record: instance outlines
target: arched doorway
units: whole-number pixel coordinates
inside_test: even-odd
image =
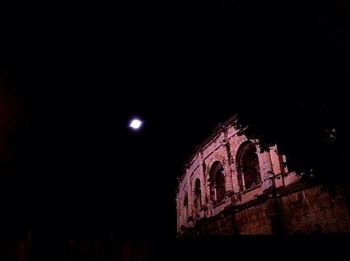
[[[256,146],[252,142],[248,141],[249,142],[245,142],[239,147],[236,158],[237,170],[239,186],[241,191],[243,191],[253,187],[260,183],[261,183],[260,169],[259,164],[258,156],[256,152]]]
[[[194,193],[195,197],[194,202],[196,208],[199,209],[201,206],[201,185],[200,180],[198,177],[195,182],[195,188]]]
[[[220,161],[215,161],[212,165],[209,173],[210,189],[210,194],[211,200],[215,203],[222,201],[224,197],[226,192],[225,185],[225,178],[223,170],[224,170],[222,165]]]

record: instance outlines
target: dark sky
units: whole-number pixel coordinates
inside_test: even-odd
[[[349,22],[345,18],[347,10],[341,3],[333,8],[299,6],[295,3],[268,4],[220,1],[216,3],[208,1],[199,3],[124,3],[117,7],[93,6],[47,7],[47,11],[41,12],[33,6],[24,9],[12,8],[5,18],[4,44],[1,48],[2,89],[1,98],[2,124],[7,126],[1,134],[2,152],[2,201],[7,211],[4,220],[18,229],[29,227],[74,233],[91,233],[112,228],[124,235],[149,235],[151,231],[171,235],[175,230],[175,206],[174,195],[176,179],[195,146],[203,141],[218,124],[240,110],[240,106],[248,101],[252,104],[251,110],[260,110],[264,103],[285,99],[286,104],[293,104],[295,97],[302,97],[326,78],[339,79],[348,69],[347,63],[349,38],[347,33]],[[129,132],[127,122],[134,114],[145,120],[144,129],[139,133]]]

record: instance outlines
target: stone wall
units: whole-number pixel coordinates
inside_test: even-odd
[[[236,213],[235,217],[236,221],[235,224],[237,225],[239,234],[246,235],[257,235],[255,234],[263,235],[272,233],[270,216],[268,216],[270,211],[268,202],[263,204],[257,205]]]
[[[323,233],[350,232],[350,223],[348,199],[349,196],[344,186],[338,185],[333,192],[323,186],[319,186],[303,190],[289,195],[282,198],[283,214],[284,227],[285,227],[289,234],[300,233],[306,233],[319,232]]]
[[[212,217],[201,223],[197,227],[200,234],[225,235],[231,234],[250,235],[268,235],[276,233],[276,231],[287,234],[339,233],[345,233],[350,232],[349,198],[349,186],[342,185],[338,185],[332,190],[321,185],[309,187],[304,187],[300,185],[277,190],[277,197],[273,197],[272,193],[266,193],[256,200],[240,205],[231,205],[217,215]],[[280,228],[276,227],[280,224]]]

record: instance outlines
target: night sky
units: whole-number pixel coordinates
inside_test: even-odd
[[[91,235],[113,230],[122,236],[175,235],[175,186],[184,164],[196,146],[205,140],[216,126],[241,110],[243,104],[250,103],[244,110],[257,111],[264,117],[263,106],[284,99],[283,110],[292,112],[294,102],[304,97],[317,98],[320,93],[325,97],[329,94],[316,89],[309,94],[310,90],[330,79],[334,97],[336,81],[345,76],[348,69],[349,48],[348,22],[345,18],[348,11],[341,3],[333,8],[300,6],[296,3],[265,4],[222,1],[214,4],[208,1],[203,3],[167,3],[160,7],[159,3],[123,4],[119,7],[95,6],[49,7],[47,12],[14,9],[5,19],[4,44],[1,48],[1,96],[0,100],[1,124],[1,192],[3,230],[15,229],[19,234],[28,228],[60,234],[76,235],[81,233]],[[132,116],[139,116],[145,121],[144,129],[137,133],[131,132],[126,126]]]

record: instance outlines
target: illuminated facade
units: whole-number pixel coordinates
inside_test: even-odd
[[[300,177],[294,172],[288,170],[285,156],[279,154],[275,145],[267,151],[261,151],[257,140],[249,140],[234,127],[237,118],[233,117],[218,127],[208,139],[198,147],[186,165],[183,174],[178,181],[176,201],[177,207],[177,229],[178,235],[195,235],[218,234],[222,235],[239,234],[309,233],[316,232],[343,232],[350,231],[350,222],[348,208],[344,202],[343,188],[337,188],[340,194],[339,199],[332,199],[329,193],[325,192],[320,185],[314,186],[300,182]]]

